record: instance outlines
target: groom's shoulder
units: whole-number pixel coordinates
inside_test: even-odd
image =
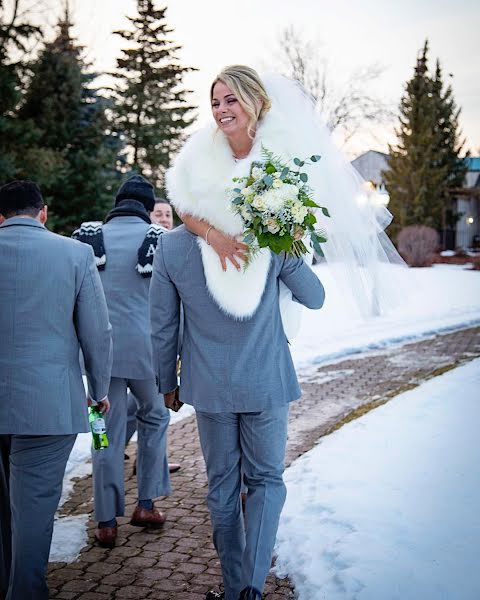
[[[174,255],[177,252],[191,247],[196,244],[196,236],[189,231],[184,225],[182,225],[174,229],[165,233],[161,237],[161,243],[162,251],[170,255]]]

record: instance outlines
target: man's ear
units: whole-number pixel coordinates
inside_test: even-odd
[[[4,216],[1,213],[0,215],[0,224],[1,224],[6,220]]]
[[[46,221],[47,223],[48,215],[48,209],[47,205],[43,205],[45,206],[40,210],[39,215],[39,220],[42,225],[45,225]]]

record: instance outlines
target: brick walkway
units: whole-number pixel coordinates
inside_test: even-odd
[[[93,545],[94,521],[89,520],[89,545],[83,549],[78,560],[71,564],[51,563],[49,573],[50,597],[77,600],[139,599],[203,600],[207,589],[217,588],[221,580],[219,565],[210,537],[211,532],[208,511],[204,500],[206,492],[206,476],[196,431],[195,418],[190,417],[170,427],[169,446],[171,459],[182,463],[182,471],[172,476],[174,492],[172,496],[156,503],[167,515],[167,522],[161,531],[149,531],[130,526],[128,522],[136,500],[136,483],[132,473],[134,448],[130,446],[132,458],[126,462],[127,517],[119,519],[119,536],[116,548],[109,550]],[[471,328],[406,345],[356,357],[311,369],[301,377],[303,398],[291,405],[287,465],[313,446],[320,436],[325,435],[346,420],[374,407],[427,379],[480,355],[480,328]],[[91,514],[91,476],[76,482],[71,498],[62,508],[61,515]],[[272,576],[268,579],[265,594],[266,599],[294,597],[293,591],[288,580],[280,580]]]

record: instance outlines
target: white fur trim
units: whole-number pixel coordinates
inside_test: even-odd
[[[267,250],[260,251],[247,269],[238,271],[227,259],[227,271],[223,271],[217,254],[202,238],[198,238],[198,243],[201,251],[207,287],[213,298],[225,313],[237,319],[248,319],[254,314],[262,297],[271,261],[271,253]]]

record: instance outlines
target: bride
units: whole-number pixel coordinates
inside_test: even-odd
[[[225,68],[213,81],[210,91],[213,122],[192,135],[178,155],[166,178],[168,195],[187,228],[199,237],[207,285],[213,298],[226,313],[240,320],[251,316],[259,304],[269,266],[269,251],[263,250],[246,270],[242,268],[248,247],[242,241],[243,224],[240,216],[230,209],[229,190],[235,186],[232,179],[249,175],[252,162],[262,160],[262,146],[287,160],[321,154],[320,161],[309,167],[309,183],[317,203],[328,208],[331,218],[316,215],[327,236],[327,241],[322,247],[326,259],[338,284],[355,311],[364,317],[376,316],[387,311],[396,305],[398,281],[388,268],[389,264],[404,264],[383,230],[392,220],[388,210],[372,201],[360,176],[335,146],[312,101],[298,83],[278,75],[266,75],[261,78],[254,69],[239,64]],[[292,301],[288,290],[281,288],[280,305],[285,333],[289,339],[295,336],[299,325],[299,306]]]
[[[254,320],[262,310],[270,310],[269,306],[261,303],[273,259],[270,250],[264,249],[257,254],[246,269],[242,269],[248,247],[242,240],[243,225],[241,217],[231,210],[229,190],[235,186],[233,178],[248,176],[253,161],[262,161],[262,146],[286,160],[320,154],[322,159],[309,167],[309,181],[318,204],[328,207],[331,218],[321,226],[328,230],[328,239],[324,246],[324,253],[360,312],[367,315],[376,314],[388,307],[392,278],[381,273],[389,262],[402,262],[383,230],[390,218],[388,211],[376,207],[365,196],[361,179],[333,145],[328,132],[316,114],[313,103],[297,84],[281,76],[265,76],[261,78],[251,67],[235,65],[224,69],[211,84],[210,98],[214,122],[193,134],[184,146],[167,174],[167,189],[169,197],[188,229],[198,237],[206,284],[213,300],[224,313],[237,320]],[[269,496],[268,517],[273,522],[268,538],[258,543],[254,563],[233,564],[223,557],[221,561],[226,593],[209,592],[206,599],[222,598],[237,600],[239,594],[232,591],[238,583],[232,575],[242,570],[244,579],[252,579],[239,597],[244,600],[260,598],[265,578],[268,572],[278,519],[278,508],[282,503]],[[280,290],[283,329],[289,340],[298,326],[297,304],[286,291]],[[271,458],[281,436],[278,429],[263,439],[266,454]],[[257,522],[253,517],[255,499],[253,494],[246,499],[247,527],[255,529]],[[220,495],[224,503],[233,504],[241,491],[236,487],[230,495],[223,489]],[[216,436],[224,435],[217,419],[210,440],[216,457]],[[216,549],[233,546],[232,540],[220,538],[217,530]],[[232,443],[243,444],[241,432],[236,429],[228,438]],[[250,397],[250,410],[262,410],[258,396]],[[226,334],[225,354],[236,340],[231,332]],[[278,378],[283,386],[286,375],[280,368]],[[248,381],[253,374],[240,372],[239,377]],[[261,418],[262,412],[248,413],[255,418]],[[197,410],[204,423],[207,414]],[[265,336],[271,324],[266,318]],[[221,398],[229,390],[220,390]],[[265,366],[258,360],[258,370]],[[222,524],[228,518],[222,513]],[[279,345],[287,343],[283,336]],[[279,350],[272,346],[272,355]]]

